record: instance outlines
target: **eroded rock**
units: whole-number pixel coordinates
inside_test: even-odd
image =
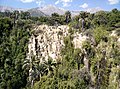
[[[69,28],[69,26],[65,25],[57,26],[53,26],[41,25],[39,26],[34,29],[34,33],[33,34],[29,40],[28,49],[28,53],[29,55],[33,55],[37,57],[38,60],[39,58],[41,63],[44,60],[42,59],[46,60],[50,57],[55,61],[57,60],[55,59],[61,58],[60,52],[62,47],[65,46],[64,41],[63,43],[64,37],[65,37],[71,34],[68,32]],[[84,36],[80,33],[77,32],[73,34],[73,41],[72,41],[75,48],[80,48],[81,50],[83,42],[87,40],[88,38],[88,37],[84,35]]]
[[[58,27],[54,26],[41,25],[39,26],[34,29],[34,33],[33,34],[29,40],[28,49],[28,54],[33,54],[33,55],[38,57],[42,62],[42,58],[43,59],[47,60],[48,58],[49,57],[50,57],[55,61],[56,58],[57,60],[59,56],[60,58],[60,52],[63,45],[64,47],[63,38],[68,35],[68,33],[69,27],[65,25],[59,26]],[[59,34],[59,32],[62,32],[62,34]]]

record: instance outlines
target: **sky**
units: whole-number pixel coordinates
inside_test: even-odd
[[[51,5],[66,9],[71,10],[77,11],[80,10],[84,10],[82,11],[86,10],[99,9],[109,11],[115,8],[118,8],[116,9],[120,10],[120,0],[0,0],[0,5],[4,6],[8,6],[16,8],[26,8],[26,9],[38,7],[43,7],[47,5]]]

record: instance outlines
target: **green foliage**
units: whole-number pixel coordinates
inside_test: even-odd
[[[88,86],[84,80],[80,79],[76,79],[75,86],[77,87],[74,89],[88,89]]]
[[[84,19],[87,18],[89,13],[82,11],[81,11],[79,15],[81,19],[82,18]]]
[[[62,49],[62,55],[65,55],[66,53],[71,55],[72,54],[74,49],[73,50],[73,45],[71,41],[72,41],[72,37],[70,36],[68,36],[64,38],[65,47]]]
[[[105,26],[107,24],[108,20],[107,16],[107,12],[103,11],[98,11],[100,12],[95,13],[94,20],[93,18],[92,23],[95,25],[93,26],[98,26],[102,25]]]
[[[74,52],[74,60],[75,60],[77,64],[78,70],[80,70],[80,65],[85,64],[83,62],[84,56],[83,58],[84,55],[80,49],[75,49]]]
[[[20,16],[22,20],[23,19],[29,19],[30,17],[30,13],[28,12],[21,12]]]
[[[78,29],[80,28],[80,25],[78,21],[74,20],[75,21],[71,21],[69,24],[69,26],[73,28]]]
[[[20,12],[16,11],[12,12],[7,11],[5,12],[0,12],[0,89],[56,89],[88,89],[92,87],[98,89],[118,89],[118,86],[120,86],[120,69],[119,71],[120,63],[120,47],[117,41],[120,35],[120,11],[116,9],[111,10],[113,11],[108,12],[102,11],[92,14],[85,12],[80,12],[80,16],[76,16],[71,19],[71,14],[68,10],[65,15],[61,15],[54,13],[50,16],[35,17],[31,17],[29,12]],[[52,25],[57,25],[55,26],[67,24],[69,23],[70,28],[69,31],[70,35],[64,37],[64,42],[65,46],[62,47],[61,52],[62,60],[54,62],[50,56],[48,60],[44,60],[43,63],[39,63],[39,59],[31,54],[30,59],[26,59],[26,54],[28,50],[27,47],[29,38],[33,32],[31,31],[32,27],[43,24]],[[84,26],[85,32],[89,37],[88,41],[83,42],[81,49],[75,49],[73,43],[73,34],[80,30],[81,30],[82,24],[80,21],[81,17],[85,21]],[[110,37],[110,31],[115,30],[117,36],[113,37],[114,38]],[[88,60],[89,70],[87,70],[86,63],[85,57]],[[27,80],[31,77],[35,84],[32,86],[32,81]],[[92,40],[95,40],[96,45],[92,45]],[[61,30],[58,34],[62,36],[63,34]],[[30,70],[32,70],[32,76],[30,76]],[[90,29],[90,35],[88,29]]]
[[[66,11],[65,14],[65,22],[68,23],[71,21],[71,12],[70,11]]]
[[[24,74],[22,67],[22,60],[25,59],[26,55],[27,48],[27,44],[29,35],[26,29],[21,29],[23,28],[19,29],[15,28],[15,27],[13,28],[12,20],[9,18],[2,18],[4,19],[0,19],[0,26],[1,30],[0,34],[1,33],[0,37],[1,35],[0,42],[0,70],[2,70],[2,72],[0,74],[1,75],[0,80],[0,86],[1,86],[0,88],[3,89],[7,88],[8,89],[20,89],[21,87],[25,87],[27,82],[26,80],[27,76],[28,75]],[[25,26],[24,24],[23,26]]]
[[[108,15],[109,20],[108,25],[108,26],[113,27],[114,27],[116,23],[120,22],[120,11],[116,10],[118,9],[113,9]]]
[[[105,27],[98,27],[94,29],[93,35],[95,40],[98,45],[99,43],[103,38],[104,40],[104,37],[108,36],[108,32],[107,32]]]
[[[83,42],[82,48],[84,49],[88,58],[94,58],[95,54],[95,50],[92,46],[91,48],[91,45],[89,41],[84,41],[86,42]]]

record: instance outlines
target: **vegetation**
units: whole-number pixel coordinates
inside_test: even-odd
[[[80,12],[80,15],[71,18],[71,14],[68,10],[64,15],[60,15],[56,13],[52,13],[51,17],[46,16],[36,17],[31,17],[29,12],[21,12],[17,11],[11,12],[8,11],[4,12],[0,12],[0,89],[87,89],[91,88],[100,89],[120,89],[120,46],[117,40],[120,35],[120,10],[114,9],[109,12],[101,11],[92,14],[85,12]],[[27,54],[28,50],[28,40],[32,33],[32,28],[40,24],[55,25],[55,26],[62,25],[69,25],[70,27],[69,33],[71,34],[64,38],[64,42],[65,46],[61,50],[62,59],[56,59],[57,62],[53,62],[53,61],[49,56],[48,61],[44,61],[43,63],[39,63],[39,59],[37,59],[30,53],[30,59],[26,59]],[[78,29],[79,33],[87,34],[89,38],[93,37],[94,41],[90,40],[84,42],[81,49],[75,49],[75,48],[72,42],[74,33],[73,29]],[[112,31],[116,31],[116,36],[114,37],[110,36]]]

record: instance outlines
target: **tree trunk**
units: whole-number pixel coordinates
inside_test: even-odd
[[[80,63],[78,63],[78,70],[80,70]]]

